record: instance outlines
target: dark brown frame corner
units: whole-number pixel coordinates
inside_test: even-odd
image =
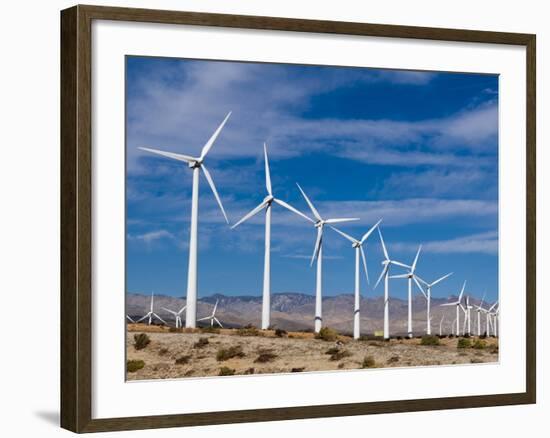
[[[510,33],[293,19],[281,18],[86,6],[76,6],[61,12],[61,427],[76,432],[89,432],[264,421],[373,414],[536,403],[536,241],[535,110],[536,75],[535,71],[536,35]],[[91,24],[93,20],[113,20],[288,31],[486,43],[525,46],[527,55],[526,67],[527,81],[526,97],[527,109],[526,149],[527,153],[527,242],[526,249],[527,259],[526,392],[491,395],[296,407],[239,411],[120,418],[92,419],[91,304],[91,178],[92,172],[91,139]]]

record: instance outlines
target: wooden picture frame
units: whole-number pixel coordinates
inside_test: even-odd
[[[89,432],[188,426],[388,413],[536,403],[536,242],[536,194],[535,143],[536,79],[535,75],[536,35],[526,34],[310,20],[281,18],[88,6],[76,6],[61,12],[61,426],[75,432]],[[92,419],[92,299],[91,276],[92,216],[91,212],[92,194],[91,118],[92,114],[91,75],[92,65],[91,36],[93,20],[106,20],[301,32],[420,39],[444,41],[485,43],[524,46],[526,50],[526,140],[527,174],[526,297],[526,391],[521,393],[343,404],[187,414],[98,419]]]

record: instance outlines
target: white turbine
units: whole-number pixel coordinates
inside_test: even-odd
[[[388,252],[383,239],[380,227],[377,227],[385,259],[382,262],[383,268],[381,273],[374,287],[375,290],[383,277],[384,279],[384,339],[389,339],[390,336],[389,331],[389,273],[391,264],[409,269],[412,268],[411,267],[400,262],[390,259]]]
[[[482,297],[482,299],[479,305],[475,305],[477,317],[477,337],[481,336],[481,314],[483,310],[484,310],[482,306],[483,306],[484,300],[486,293],[484,293]]]
[[[174,311],[167,308],[163,307],[163,310],[172,314],[175,318],[175,327],[178,328],[183,327],[182,321],[181,319],[181,315],[186,308],[188,306],[184,305],[179,311]]]
[[[169,158],[187,163],[193,171],[192,200],[190,235],[187,289],[186,301],[187,305],[186,320],[186,327],[192,328],[196,327],[197,287],[198,249],[198,219],[199,185],[199,174],[201,169],[218,203],[224,217],[227,223],[229,222],[216,188],[210,173],[204,164],[204,160],[231,114],[230,111],[225,118],[204,146],[199,157],[194,157],[186,155],[142,147],[138,148],[140,149]]]
[[[439,335],[441,338],[442,334],[442,329],[443,323],[445,316],[446,315],[443,315],[440,321],[439,328]]]
[[[363,246],[368,238],[377,226],[381,223],[382,219],[381,219],[364,234],[360,240],[356,239],[332,226],[330,227],[335,231],[351,242],[352,246],[355,250],[355,283],[354,306],[354,326],[353,333],[354,339],[359,339],[360,335],[360,257],[362,260],[367,282],[369,284],[369,279],[365,253]]]
[[[128,319],[131,323],[135,323],[135,320],[133,319],[128,315],[126,315],[126,319]]]
[[[471,306],[469,301],[470,297],[469,295],[465,297],[466,305],[465,307],[461,305],[461,307],[465,315],[465,318],[463,328],[463,334],[467,334],[469,337],[471,334],[471,310],[474,306]]]
[[[208,320],[210,321],[210,325],[212,328],[215,321],[222,329],[224,327],[215,315],[217,308],[219,300],[216,300],[213,310],[211,314],[205,317],[198,319],[197,322],[200,321]]]
[[[341,218],[323,219],[310,200],[302,189],[298,183],[297,185],[307,203],[315,218],[314,220],[306,216],[309,221],[312,222],[317,230],[317,234],[316,241],[310,265],[313,265],[314,260],[317,259],[316,280],[316,292],[315,308],[314,331],[318,334],[322,326],[322,251],[323,229],[325,224],[332,224],[359,220],[359,218]]]
[[[460,328],[460,317],[459,312],[462,307],[461,303],[465,288],[466,284],[466,280],[463,285],[462,289],[457,300],[457,301],[452,302],[439,305],[443,307],[448,306],[456,306],[456,336],[459,336]]]
[[[390,276],[390,278],[403,278],[407,279],[408,283],[408,318],[407,333],[409,338],[413,338],[412,319],[412,282],[414,281],[416,285],[423,295],[427,298],[427,296],[420,284],[418,278],[415,274],[416,265],[421,251],[422,245],[420,245],[417,252],[412,264],[408,273]],[[427,334],[431,334],[430,323],[430,319],[428,316],[427,329]]]
[[[498,335],[497,321],[498,311],[498,301],[496,301],[487,311],[487,317],[490,322],[491,327],[492,325],[493,336],[497,337]]]
[[[154,317],[161,321],[163,324],[167,325],[167,324],[159,315],[154,312],[154,294],[152,291],[151,298],[150,310],[144,316],[136,321],[136,323],[138,323],[148,318],[148,325],[151,325],[152,321],[153,316]]]
[[[417,277],[420,282],[426,287],[426,293],[424,293],[424,297],[426,298],[427,302],[426,312],[427,324],[427,332],[426,330],[427,335],[431,335],[431,330],[429,322],[431,313],[431,288],[440,282],[444,280],[454,273],[449,273],[430,283],[428,283],[421,278]]]
[[[270,251],[271,229],[271,211],[273,202],[278,204],[299,215],[308,220],[312,220],[311,219],[287,203],[273,196],[267,150],[266,144],[264,142],[265,179],[267,195],[261,203],[242,218],[231,227],[233,229],[239,225],[252,217],[261,211],[265,209],[265,240],[264,263],[263,291],[262,306],[262,318],[261,327],[264,331],[270,327],[270,298],[271,294],[270,287]]]

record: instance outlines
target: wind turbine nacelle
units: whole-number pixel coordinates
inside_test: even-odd
[[[188,163],[189,168],[193,169],[197,167],[200,167],[200,163],[197,161],[192,161]]]

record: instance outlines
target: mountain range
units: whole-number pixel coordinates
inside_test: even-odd
[[[258,327],[260,323],[262,298],[258,296],[227,296],[220,293],[199,299],[197,307],[197,319],[209,315],[216,301],[219,301],[216,317],[227,327],[240,327],[250,324]],[[315,297],[307,294],[290,292],[273,294],[271,300],[271,326],[290,331],[312,330],[315,301]],[[353,326],[353,307],[354,299],[352,293],[323,297],[323,325],[332,327],[342,333],[351,333]],[[383,329],[383,296],[361,299],[361,333],[370,334]],[[443,303],[455,301],[457,297],[451,296],[447,298],[431,298],[432,334],[439,334],[439,325],[443,315],[443,333],[450,333],[452,322],[455,318],[455,306],[439,307]],[[390,328],[392,335],[402,335],[406,333],[407,325],[407,300],[392,297],[389,304],[390,320]],[[139,318],[149,310],[151,296],[137,293],[128,293],[126,297],[126,312],[133,318]],[[155,295],[154,310],[169,323],[173,323],[173,316],[161,307],[178,310],[185,305],[185,299],[162,295]],[[424,334],[426,327],[426,299],[420,295],[415,295],[413,299],[413,333]],[[471,324],[472,332],[477,331],[477,315],[474,307],[471,312]],[[478,305],[480,301],[471,297],[470,305]],[[482,314],[482,332],[485,325],[485,318]],[[461,325],[465,315],[461,311],[460,315]],[[184,311],[182,318],[186,317]]]

